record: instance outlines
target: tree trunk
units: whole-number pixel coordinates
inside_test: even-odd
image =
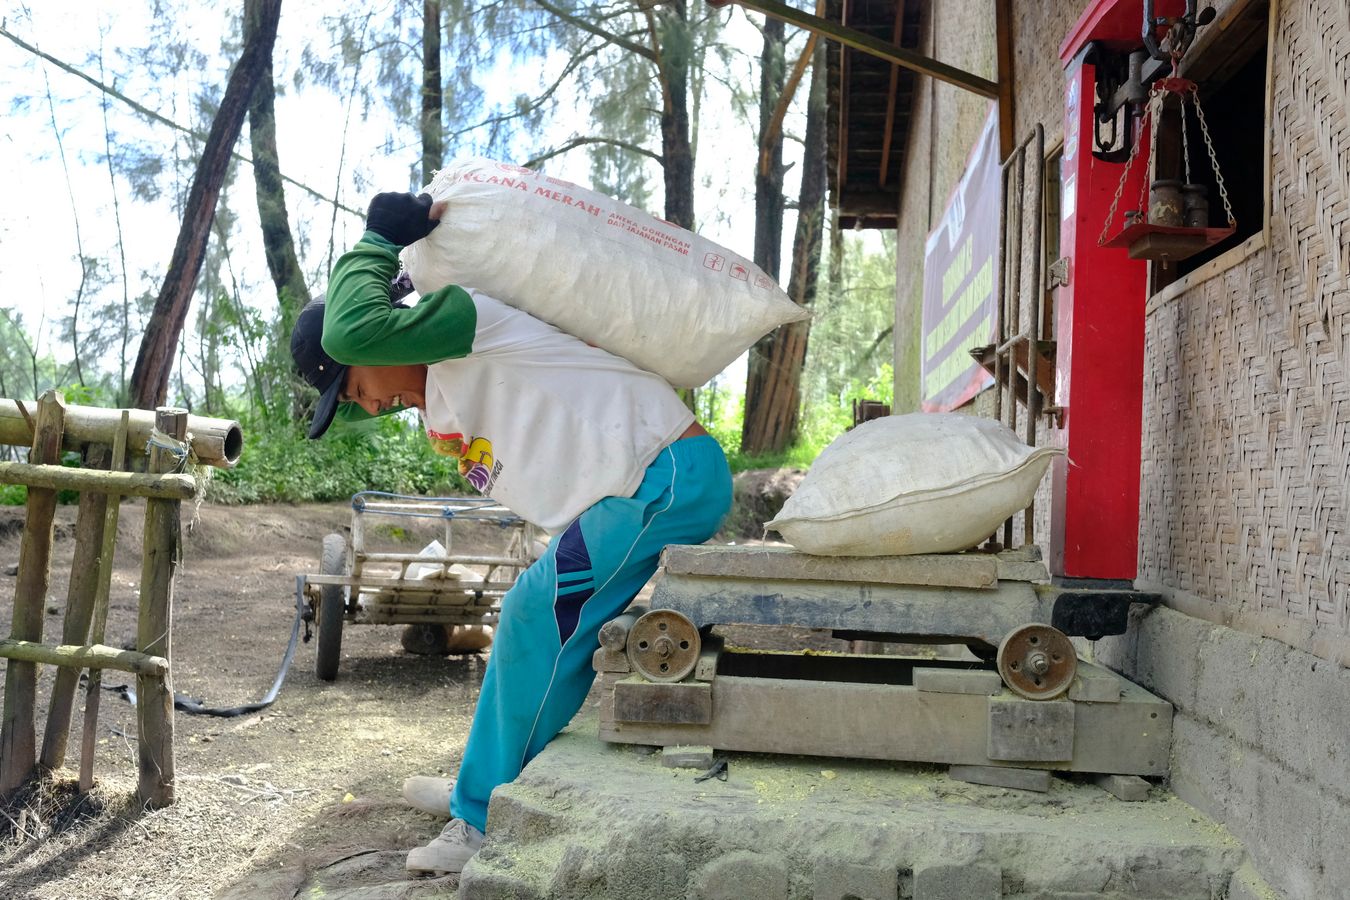
[[[746,453],[780,452],[790,446],[797,436],[800,407],[800,388],[809,335],[809,320],[784,326],[756,344],[750,355],[751,367],[747,384],[746,407],[741,450]],[[826,182],[825,143],[825,87],[824,44],[817,45],[813,58],[801,188],[788,294],[797,303],[810,308],[815,298],[823,237]]]
[[[691,37],[687,19],[686,0],[674,0],[661,8],[662,38],[660,67],[665,79],[664,91],[665,99],[661,120],[665,205],[664,214],[667,221],[690,230],[694,229],[694,162],[690,140],[690,127],[688,111],[688,85],[691,50]]]
[[[171,261],[142,340],[131,382],[132,403],[137,407],[149,409],[164,404],[176,350],[206,250],[219,194],[256,85],[262,79],[270,60],[277,31],[281,0],[258,0],[257,28],[252,29],[229,79],[226,90],[199,159]]]
[[[284,325],[284,335],[288,340],[290,327],[299,311],[310,299],[309,290],[301,271],[289,222],[277,150],[274,102],[275,94],[271,53],[268,52],[249,106],[250,140],[257,201],[267,264],[276,288]],[[245,40],[246,46],[261,25],[262,0],[245,0]]]
[[[761,57],[758,153],[755,165],[755,222],[754,263],[777,282],[781,276],[781,249],[785,199],[783,193],[784,170],[782,129],[775,126],[774,115],[783,91],[785,72],[785,25],[781,19],[768,17],[764,26],[764,40]]]
[[[442,112],[443,96],[441,69],[441,0],[424,0],[423,37],[423,75],[421,125],[423,155],[422,184],[430,184],[435,173],[443,164]]]

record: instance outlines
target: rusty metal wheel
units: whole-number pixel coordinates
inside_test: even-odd
[[[701,650],[701,639],[697,627],[683,614],[670,610],[651,610],[637,619],[627,635],[626,653],[633,669],[652,682],[675,682],[681,680],[694,670]]]
[[[1019,627],[1008,633],[1000,643],[996,659],[998,671],[1004,682],[1012,691],[1023,697],[1034,700],[1052,699],[1067,691],[1076,674],[1076,652],[1071,641],[1065,634],[1049,625],[1033,623]]]

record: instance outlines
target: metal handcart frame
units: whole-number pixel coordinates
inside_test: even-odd
[[[400,624],[415,627],[405,630],[404,647],[417,652],[436,652],[438,642],[445,640],[445,626],[496,624],[501,600],[520,572],[535,560],[538,529],[491,499],[471,497],[422,497],[367,491],[353,495],[350,535],[329,534],[323,540],[319,575],[300,575],[308,608],[306,617],[317,623],[316,673],[321,680],[333,680],[338,672],[343,624]],[[415,552],[373,552],[366,547],[366,515],[441,519],[444,525],[441,557]],[[492,522],[508,533],[501,553],[459,553],[455,551],[455,525],[470,522]]]

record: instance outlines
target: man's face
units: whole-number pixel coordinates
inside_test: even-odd
[[[413,407],[421,409],[425,406],[426,367],[419,365],[401,365],[397,366],[351,366],[348,370],[340,400],[356,404],[372,417],[395,409]]]

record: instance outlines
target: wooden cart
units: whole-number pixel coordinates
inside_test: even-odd
[[[353,516],[349,535],[329,534],[323,540],[319,575],[299,575],[311,618],[317,622],[316,675],[331,682],[338,672],[343,624],[406,624],[403,645],[412,652],[434,653],[445,647],[448,626],[495,625],[502,596],[511,587],[520,571],[534,561],[537,529],[491,499],[466,497],[425,498],[372,492],[361,492],[352,497]],[[442,555],[419,552],[372,552],[366,548],[366,515],[441,519],[444,523]],[[455,552],[456,524],[493,522],[502,530],[501,552],[472,554]]]

